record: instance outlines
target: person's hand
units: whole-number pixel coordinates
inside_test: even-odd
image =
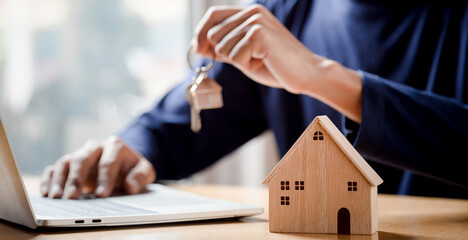
[[[361,76],[355,71],[344,67],[338,63],[315,54],[306,47],[281,24],[271,12],[261,5],[254,5],[244,8],[223,6],[210,8],[195,29],[195,35],[191,43],[196,52],[207,57],[212,57],[212,50],[216,55],[216,59],[233,65],[253,80],[261,84],[272,87],[281,88],[296,94],[304,94],[316,98],[333,107],[357,122],[361,122],[361,107],[362,85]]]
[[[79,198],[82,193],[94,193],[98,197],[106,197],[111,195],[114,190],[121,189],[130,194],[134,194],[139,193],[144,190],[147,184],[155,181],[156,173],[151,163],[142,156],[128,147],[122,140],[114,136],[112,136],[104,141],[90,140],[81,148],[60,158],[54,165],[49,166],[44,170],[41,181],[41,192],[44,197],[57,198],[67,198],[74,199]]]
[[[305,93],[307,89],[313,87],[320,78],[320,70],[334,62],[314,54],[299,41],[265,8],[261,5],[253,5],[247,8],[229,7],[211,7],[195,29],[195,36],[192,42],[195,51],[208,57],[212,57],[212,48],[215,52],[218,60],[232,64],[252,79],[262,84],[273,87],[283,88],[293,93]]]

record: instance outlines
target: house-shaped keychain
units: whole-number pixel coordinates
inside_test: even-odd
[[[372,234],[376,232],[378,224],[377,215],[377,188],[383,181],[378,175],[360,155],[336,127],[327,116],[318,116],[312,122],[296,142],[266,178],[262,184],[269,184],[269,228],[271,232],[333,233],[344,234]]]
[[[195,83],[191,86],[190,91],[192,95],[193,99],[194,107],[199,110],[221,108],[223,105],[223,101],[221,92],[222,88],[217,82],[207,76],[207,73],[203,70],[197,78]]]

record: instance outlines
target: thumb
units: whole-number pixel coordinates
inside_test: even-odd
[[[129,172],[125,178],[124,187],[125,191],[130,194],[134,194],[141,193],[145,189],[147,184],[154,182],[156,178],[156,172],[154,169],[152,164],[146,159],[142,158]]]

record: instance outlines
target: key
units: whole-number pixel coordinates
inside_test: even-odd
[[[200,131],[201,129],[201,123],[200,110],[196,109],[194,106],[193,101],[193,97],[190,91],[190,87],[191,88],[193,84],[189,84],[186,89],[186,98],[190,106],[190,114],[191,126],[191,130],[196,133]]]
[[[202,126],[201,121],[200,111],[192,107],[191,110],[191,128],[194,133],[198,133],[201,129]]]
[[[212,62],[205,66],[201,66],[200,68],[194,68],[191,62],[190,54],[192,49],[190,47],[187,56],[187,60],[190,68],[196,72],[196,76],[192,79],[192,83],[187,86],[185,96],[190,106],[190,110],[191,126],[192,131],[196,133],[200,131],[202,126],[200,112],[202,110],[219,108],[223,107],[222,91],[222,87],[218,83],[212,79],[208,77],[207,72],[214,66],[215,60],[215,54],[212,49],[213,57]]]

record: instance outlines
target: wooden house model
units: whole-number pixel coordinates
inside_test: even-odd
[[[314,120],[291,148],[265,179],[263,184],[269,184],[269,228],[271,232],[333,233],[344,234],[372,234],[376,232],[378,224],[377,215],[377,188],[383,181],[378,175],[360,155],[336,127],[327,116],[318,116]]]
[[[223,105],[222,93],[222,88],[217,82],[210,78],[205,75],[200,78],[200,81],[195,82],[190,89],[194,102],[194,107],[201,110],[204,109],[210,109],[221,108]],[[206,74],[205,72],[201,74]]]

